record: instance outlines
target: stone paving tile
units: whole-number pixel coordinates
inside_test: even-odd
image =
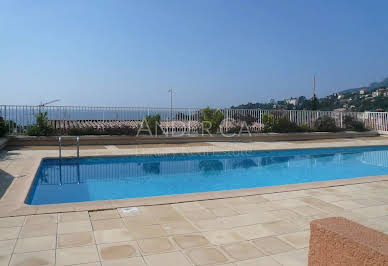
[[[23,226],[25,220],[25,216],[18,216],[16,217],[12,217],[0,218],[0,228],[6,227],[10,227]]]
[[[210,244],[210,242],[201,234],[190,234],[186,235],[182,235],[174,236],[172,238],[177,244],[181,249],[186,249],[196,247],[205,246]]]
[[[79,232],[75,233],[63,234],[57,236],[57,247],[60,248],[66,248],[80,246],[87,246],[94,245],[95,243],[94,236],[93,232]]]
[[[252,241],[256,246],[266,254],[269,255],[273,255],[275,254],[287,252],[294,249],[294,247],[287,243],[276,237],[265,237],[263,238],[259,238]]]
[[[299,249],[302,248],[308,247],[309,243],[310,233],[309,231],[302,231],[304,232],[299,232],[287,234],[279,236],[277,237],[280,239],[286,242],[294,247]]]
[[[111,219],[97,220],[93,220],[92,222],[92,226],[94,231],[106,230],[117,229],[125,229],[124,223],[122,219],[120,218],[118,219]]]
[[[144,226],[140,225],[135,225],[137,226],[127,226],[127,228],[130,233],[133,237],[134,239],[141,240],[139,239],[154,238],[158,237],[167,236],[168,235],[164,229],[159,225],[148,225]]]
[[[191,266],[191,264],[183,254],[177,251],[177,252],[166,253],[144,256],[144,259],[148,266],[170,266],[174,265],[185,266]]]
[[[152,254],[169,252],[176,251],[177,249],[173,243],[167,238],[149,238],[151,239],[146,239],[138,241],[139,246],[142,254],[147,255]]]
[[[9,264],[10,258],[11,260],[11,255],[0,255],[0,266],[8,266]]]
[[[131,241],[129,242],[122,242],[98,245],[98,251],[100,255],[100,257],[102,261],[113,260],[120,260],[129,258],[137,256],[140,256],[138,249],[138,247],[136,241]]]
[[[134,240],[134,235],[130,233],[127,229],[115,229],[111,230],[94,231],[95,240],[97,244],[108,243],[118,242]]]
[[[339,201],[333,202],[331,203],[342,208],[348,210],[359,208],[365,207],[365,205],[363,205],[354,201],[355,200],[342,200],[344,201]]]
[[[229,207],[219,207],[217,208],[213,208],[209,210],[214,214],[214,215],[218,217],[233,216],[238,215],[239,213],[233,209]]]
[[[54,265],[56,260],[55,259],[55,250],[48,250],[46,251],[33,252],[27,253],[13,254],[12,259],[11,257],[10,265],[14,266],[37,265]]]
[[[115,208],[114,210],[110,210],[96,211],[90,211],[89,213],[91,220],[95,220],[110,219],[120,218],[120,215],[119,215],[117,210]]]
[[[218,218],[216,219],[202,220],[194,222],[193,224],[201,231],[203,232],[213,230],[225,229],[227,228],[223,222],[220,218]]]
[[[188,219],[192,221],[202,220],[213,219],[218,217],[209,210],[205,209],[204,210],[200,210],[188,211],[183,212],[184,216]]]
[[[25,225],[40,224],[38,225],[47,224],[56,224],[58,220],[57,219],[58,214],[44,214],[40,215],[36,215],[28,216],[25,221]]]
[[[113,260],[103,261],[102,264],[104,266],[143,266],[147,266],[143,258],[144,257],[134,257],[132,258],[125,259],[119,260]],[[172,266],[174,265],[169,265]]]
[[[245,260],[264,256],[263,252],[257,249],[254,245],[249,242],[245,241],[241,242],[238,242],[222,246],[222,250],[226,253],[232,258],[236,259],[237,260]]]
[[[266,256],[264,257],[263,257],[252,259],[241,261],[237,261],[235,265],[238,266],[282,266],[278,262],[271,257],[270,256]]]
[[[93,231],[91,223],[89,220],[85,220],[83,221],[67,222],[58,224],[58,234],[66,234],[71,233],[86,232]]]
[[[146,225],[150,225],[159,224],[155,218],[149,214],[139,214],[141,215],[131,216],[125,216],[122,220],[125,225],[139,225],[137,224]]]
[[[18,238],[18,237],[21,227],[9,227],[7,228],[0,228],[0,241],[3,240],[7,240],[14,239]]]
[[[388,205],[382,205],[378,206],[375,206],[362,208],[354,209],[351,211],[357,214],[360,214],[365,216],[371,218],[379,217],[388,215]]]
[[[326,214],[327,213],[323,212],[320,210],[307,205],[303,206],[299,206],[291,208],[290,207],[291,211],[292,211],[302,216],[310,216]]]
[[[263,237],[270,236],[274,234],[273,231],[270,230],[266,228],[261,224],[255,224],[257,225],[253,225],[241,227],[233,229],[234,232],[236,232],[246,240],[250,240]]]
[[[17,240],[14,252],[17,253],[23,253],[36,251],[51,250],[56,248],[56,236],[42,236],[44,237],[23,238],[21,238]]]
[[[88,263],[76,264],[76,266],[101,266],[101,262],[91,262],[93,263]]]
[[[190,233],[198,232],[200,231],[193,226],[193,225],[186,221],[177,221],[179,222],[174,222],[166,223],[161,225],[162,229],[169,235],[185,234]]]
[[[41,236],[55,236],[57,233],[57,227],[58,227],[56,223],[50,223],[46,224],[42,224],[44,225],[36,224],[25,224],[20,233],[20,238],[38,237]]]
[[[0,256],[8,255],[13,253],[13,250],[16,243],[16,239],[11,239],[13,240],[6,240],[0,241]]]
[[[296,225],[290,222],[286,221],[274,221],[276,222],[267,223],[263,223],[262,226],[275,234],[275,235],[284,234],[301,231],[300,230],[300,228]]]
[[[56,265],[69,265],[87,263],[96,262],[100,261],[97,250],[97,247],[94,245],[90,246],[76,247],[68,248],[56,249]]]
[[[308,265],[308,249],[297,249],[299,250],[294,250],[284,253],[277,254],[272,256],[272,258],[276,260],[278,262],[283,265],[292,266],[299,266]]]
[[[244,240],[244,239],[238,232],[227,230],[221,230],[217,231],[212,231],[204,232],[203,234],[212,244],[217,245],[227,244],[235,242]]]
[[[195,265],[201,266],[202,265],[219,264],[228,262],[228,259],[218,248],[214,247],[205,247],[203,248],[198,248],[186,251],[187,255],[194,264]]]
[[[89,221],[90,217],[89,218],[89,214],[87,211],[83,211],[81,212],[76,212],[60,213],[58,217],[58,222],[61,223],[71,222],[84,221]]]

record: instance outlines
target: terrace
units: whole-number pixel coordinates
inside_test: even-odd
[[[21,137],[35,121],[20,123],[22,117],[27,121],[28,115],[11,116],[12,110],[7,107],[7,121],[15,120],[15,127],[9,132],[17,136],[11,137],[6,148],[0,151],[0,180],[12,180],[0,202],[0,265],[136,265],[153,266],[176,265],[213,265],[236,266],[259,265],[307,265],[310,233],[310,221],[327,217],[340,216],[388,234],[388,175],[344,179],[264,187],[150,197],[54,204],[32,205],[26,204],[25,200],[42,159],[49,157],[58,157],[57,137]],[[203,136],[194,125],[199,121],[192,116],[182,116],[180,120],[169,121],[170,114],[168,109],[161,122],[166,131],[176,133],[158,138],[153,137],[117,136],[125,141],[105,143],[107,136],[81,136],[81,157],[91,156],[191,154],[210,154],[224,152],[240,152],[297,149],[388,146],[388,135],[377,135],[386,131],[386,113],[360,113],[354,114],[374,131],[365,133],[344,132],[328,133],[300,133],[306,138],[274,140],[268,137],[276,135],[291,136],[298,133],[259,133],[264,126],[262,109],[250,111],[255,119],[250,130],[259,129],[256,133],[237,136],[233,139],[221,135]],[[105,127],[114,128],[126,123],[138,124],[142,118],[124,120],[123,116],[116,119],[54,119],[49,113],[48,120],[62,133],[67,134],[69,128],[81,128],[87,123],[103,133]],[[291,111],[285,115],[300,125],[313,122],[320,116],[328,115],[335,118],[336,124],[340,127],[345,114],[332,112],[304,112]],[[363,158],[366,163],[387,168],[387,152],[383,151],[377,156]],[[62,147],[62,158],[75,157],[76,145]],[[176,121],[188,123],[179,130]],[[88,138],[100,139],[99,143],[87,142]],[[306,137],[314,135],[320,135],[316,140]],[[238,111],[228,110],[235,118]],[[230,128],[230,123],[225,123],[221,127]],[[185,131],[179,136],[178,131]]]

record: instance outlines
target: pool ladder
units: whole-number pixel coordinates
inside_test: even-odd
[[[61,162],[62,158],[62,137],[61,135],[58,139],[59,145],[59,176],[60,174],[59,181],[59,185],[62,186],[62,171],[61,166],[62,166]],[[76,183],[80,184],[80,169],[79,164],[80,146],[80,137],[78,136],[76,137],[77,153],[77,162],[78,160],[77,167],[77,176],[78,182]]]
[[[62,137],[61,135],[58,139],[59,145],[59,162],[61,162],[62,158]],[[78,136],[76,137],[77,153],[77,158],[79,161],[80,151],[80,137]]]

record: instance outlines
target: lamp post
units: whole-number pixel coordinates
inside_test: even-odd
[[[172,88],[169,88],[168,91],[170,94],[170,121],[172,121],[173,106],[172,108],[173,104],[172,106],[173,102],[172,104],[173,91]]]

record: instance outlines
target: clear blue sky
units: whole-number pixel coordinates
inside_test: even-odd
[[[223,0],[163,0],[155,1],[103,0],[19,1],[9,0],[0,2],[0,104],[36,104],[40,102],[60,98],[63,105],[147,106],[169,106],[168,87],[175,89],[174,102],[179,107],[200,107],[208,105],[218,107],[303,95],[311,97],[312,76],[316,73],[318,96],[322,97],[338,90],[366,85],[388,76],[388,1],[340,0],[299,1],[295,0]]]

